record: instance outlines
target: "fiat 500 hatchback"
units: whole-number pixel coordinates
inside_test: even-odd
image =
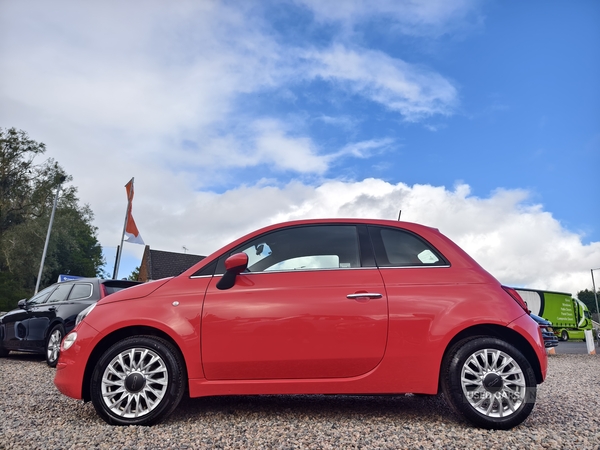
[[[536,386],[546,378],[547,359],[539,327],[529,315],[526,305],[515,291],[502,285],[448,238],[435,229],[411,223],[378,220],[332,219],[296,221],[269,226],[244,236],[212,254],[177,277],[155,281],[112,294],[87,309],[77,327],[63,339],[55,380],[56,387],[68,397],[92,401],[98,414],[109,424],[150,425],[168,416],[187,392],[190,397],[255,394],[442,394],[451,407],[477,427],[508,429],[524,421],[535,406]]]

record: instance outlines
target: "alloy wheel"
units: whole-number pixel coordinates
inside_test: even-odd
[[[526,381],[523,371],[517,362],[508,354],[498,349],[482,349],[475,352],[468,357],[463,365],[461,373],[461,385],[465,398],[474,409],[487,417],[498,418],[508,417],[517,412],[525,400],[526,392]]]
[[[60,345],[62,340],[63,334],[59,328],[55,328],[51,333],[48,339],[47,350],[47,361],[51,363],[56,361],[58,358],[60,350]]]
[[[132,348],[121,352],[114,357],[106,367],[102,376],[101,385],[102,400],[108,409],[117,416],[126,419],[140,417],[151,413],[160,403],[167,391],[169,383],[168,370],[164,360],[155,351],[145,348]]]

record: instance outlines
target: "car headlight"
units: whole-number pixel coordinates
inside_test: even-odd
[[[75,342],[77,338],[77,333],[75,332],[70,332],[64,339],[62,343],[62,346],[64,350],[68,350]]]
[[[76,320],[75,326],[77,326],[91,311],[95,308],[96,304],[97,303],[93,303],[93,304],[89,306],[78,314]]]

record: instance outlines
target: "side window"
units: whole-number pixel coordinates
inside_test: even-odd
[[[249,257],[248,272],[308,270],[351,268],[360,267],[360,257],[357,231],[355,225],[317,225],[293,227],[279,230],[261,236],[249,242],[230,252],[227,256],[244,251]],[[224,257],[222,257],[216,273],[224,273]]]
[[[78,283],[74,284],[72,290],[69,295],[69,300],[78,300],[85,299],[91,297],[92,293],[92,285],[87,283],[83,284]]]
[[[194,273],[191,277],[211,276],[215,274],[215,268],[216,270],[218,260],[216,260],[212,262],[207,266],[206,266]],[[223,272],[224,270],[224,265],[223,267]]]
[[[379,227],[369,227],[369,231],[372,239],[375,250],[377,262],[380,267],[426,266],[444,266],[449,265],[443,256],[428,243],[418,236],[410,232],[398,229]]]
[[[59,284],[55,291],[51,294],[46,303],[59,302],[65,301],[72,287],[72,284]]]
[[[259,243],[254,243],[241,251],[248,255],[248,268],[252,267],[264,259],[272,255],[272,251],[269,245],[264,242]]]
[[[55,286],[51,286],[43,290],[30,299],[27,303],[30,305],[34,305],[41,304],[45,303],[52,292],[55,288]]]

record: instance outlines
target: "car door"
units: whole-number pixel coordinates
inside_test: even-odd
[[[23,300],[19,302],[19,309],[14,310],[2,317],[2,322],[4,330],[3,335],[3,344],[5,348],[13,350],[26,350],[30,348],[30,343],[28,339],[28,331],[29,321],[33,316],[33,311],[39,306],[43,305],[57,286],[53,285],[43,290],[27,301]]]
[[[244,251],[249,257],[248,271],[238,274],[234,287],[221,291],[215,286],[221,277],[214,277],[206,292],[202,317],[202,359],[206,378],[213,380],[236,379],[298,379],[355,377],[374,369],[383,356],[386,347],[388,314],[386,295],[381,276],[375,267],[362,267],[357,226],[338,224],[288,227],[261,236],[245,243],[229,254]],[[229,255],[222,255],[216,273],[224,273],[223,261]]]
[[[44,303],[28,304],[28,317],[25,323],[27,334],[26,339],[27,343],[27,347],[34,349],[43,349],[45,346],[46,333],[49,325],[56,316],[59,308],[66,300],[73,286],[70,282],[66,284],[58,284],[56,288],[50,295]]]

